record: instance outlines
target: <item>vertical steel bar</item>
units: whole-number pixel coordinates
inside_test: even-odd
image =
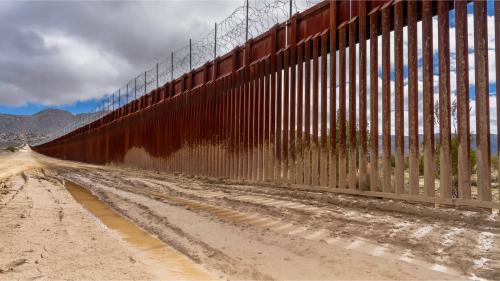
[[[214,34],[215,32],[214,37],[214,60],[217,56],[217,23],[215,23]]]
[[[310,64],[311,50],[311,41],[309,37],[305,42],[305,92],[305,100],[304,104],[305,108],[304,113],[304,123],[305,127],[304,132],[305,143],[304,152],[304,183],[310,185],[311,183],[311,125],[310,121],[311,113],[311,68]]]
[[[245,66],[240,70],[239,95],[240,96],[239,103],[239,116],[240,128],[239,126],[240,136],[239,138],[240,142],[239,155],[240,161],[240,179],[246,179],[247,173],[246,174],[247,168],[247,152],[246,150],[247,144],[246,140],[247,136],[247,111],[246,107],[247,101],[246,80],[247,74],[247,66]]]
[[[218,112],[217,107],[218,98],[217,96],[218,84],[218,80],[214,79],[211,86],[211,96],[210,113],[212,121],[211,128],[211,138],[210,155],[211,161],[209,162],[211,166],[211,171],[210,173],[212,177],[217,177],[218,168],[217,163],[218,165],[217,156],[217,141],[218,123],[217,125],[218,120],[217,116]]]
[[[257,85],[256,80],[256,72],[257,70],[256,63],[250,64],[249,96],[250,94],[249,117],[249,137],[250,135],[249,144],[249,180],[256,181],[257,166],[256,168],[257,161],[256,160],[257,156],[256,151],[256,141],[257,137],[256,135],[257,119],[256,96]]]
[[[297,40],[297,17],[292,17],[291,21],[290,32],[290,117],[290,133],[289,140],[290,138],[289,169],[289,182],[296,183],[296,128],[295,129],[296,121],[296,62],[297,52],[296,48]]]
[[[439,115],[440,119],[439,123],[440,129],[440,194],[442,198],[452,198],[452,184],[451,180],[452,172],[451,167],[452,163],[451,154],[451,130],[450,107],[450,58],[449,35],[449,1],[438,1],[438,32],[439,76]]]
[[[216,177],[223,177],[222,160],[222,141],[223,137],[222,135],[223,127],[222,123],[223,117],[223,83],[224,79],[221,77],[216,80],[216,93],[215,91],[216,99],[216,105],[215,109],[216,121]]]
[[[271,85],[270,83],[271,91],[271,99],[270,104],[271,108],[270,117],[270,142],[271,144],[270,153],[271,151],[270,158],[272,169],[272,179],[278,179],[279,174],[277,174],[276,169],[277,162],[276,157],[276,102],[276,77],[277,73],[276,68],[276,53],[278,36],[277,33],[277,28],[276,26],[271,29],[271,48],[270,65]]]
[[[244,100],[242,88],[242,83],[243,69],[240,69],[237,73],[236,90],[236,94],[237,120],[236,124],[237,126],[237,147],[238,168],[237,179],[243,179],[243,152],[244,154],[243,147],[243,129],[244,125],[243,120],[243,111],[242,104]]]
[[[219,147],[218,151],[219,155],[218,154],[219,168],[219,177],[225,177],[225,173],[226,169],[225,168],[227,163],[225,155],[227,155],[225,149],[225,143],[226,117],[225,119],[226,113],[226,99],[227,95],[226,88],[227,76],[220,77],[219,102],[219,142],[218,147]]]
[[[370,191],[380,191],[379,184],[380,181],[378,167],[379,158],[378,153],[378,100],[378,26],[378,10],[374,10],[369,14],[370,20]]]
[[[258,136],[257,141],[257,162],[258,176],[257,181],[263,181],[264,177],[263,175],[264,171],[263,162],[263,152],[262,145],[264,144],[263,135],[264,131],[262,127],[264,125],[263,118],[264,103],[263,94],[263,69],[262,69],[264,60],[260,60],[257,66],[257,75],[258,83],[257,92],[258,96],[257,98],[258,128],[257,132]]]
[[[328,186],[328,156],[327,129],[327,107],[328,103],[327,96],[327,54],[328,42],[327,38],[328,32],[326,31],[321,34],[321,102],[320,100],[321,108],[321,143],[320,166],[320,186]]]
[[[232,51],[232,70],[230,76],[229,88],[230,93],[229,112],[229,120],[230,125],[229,134],[230,141],[229,142],[230,145],[229,150],[230,156],[229,171],[229,178],[236,178],[236,169],[237,165],[236,156],[236,138],[235,131],[236,127],[235,125],[236,121],[235,106],[235,84],[237,65],[237,51]]]
[[[490,144],[489,90],[488,42],[487,23],[487,5],[486,1],[480,0],[474,0],[474,48],[475,70],[476,117],[476,130],[477,152],[477,179],[478,199],[485,201],[491,201],[492,197],[491,190]]]
[[[272,157],[273,157],[271,149],[270,124],[270,120],[271,120],[270,116],[271,112],[270,104],[271,100],[270,91],[270,59],[268,56],[265,60],[265,80],[264,91],[265,95],[264,108],[264,132],[265,150],[265,154],[264,158],[266,167],[264,172],[265,174],[265,180],[268,181],[272,180],[272,172],[273,168],[272,163]]]
[[[233,107],[234,129],[233,127],[234,133],[234,168],[233,166],[234,171],[233,176],[235,179],[239,179],[240,173],[240,146],[239,141],[240,143],[239,132],[240,125],[239,116],[240,115],[239,102],[240,97],[239,90],[239,80],[240,72],[235,70],[233,74],[234,74],[233,90]]]
[[[192,118],[192,113],[193,115],[192,105],[193,93],[190,88],[186,94],[186,108],[185,106],[186,114],[186,147],[185,164],[186,168],[185,169],[187,174],[193,174],[193,169],[192,171],[193,166],[192,159],[192,139],[193,135]]]
[[[359,75],[359,107],[358,111],[359,113],[359,144],[359,189],[364,190],[368,190],[367,167],[367,104],[366,81],[366,36],[367,32],[366,29],[367,25],[366,12],[366,1],[359,1]]]
[[[242,142],[243,148],[243,172],[242,176],[244,180],[250,179],[250,173],[249,173],[251,166],[249,166],[249,162],[250,156],[249,157],[250,147],[250,126],[251,122],[250,115],[251,117],[250,108],[251,97],[249,88],[250,74],[250,65],[245,65],[242,78],[242,93],[243,97],[241,107],[242,105],[243,136]]]
[[[225,149],[225,157],[223,154],[223,160],[225,164],[226,178],[232,178],[233,159],[234,153],[233,155],[232,136],[232,131],[234,119],[232,113],[232,84],[233,72],[232,72],[226,76],[226,104],[225,108],[226,112],[225,117],[225,144],[226,142]]]
[[[336,98],[337,100],[336,89],[337,85],[336,80],[337,79],[336,72],[337,29],[337,1],[330,1],[330,40],[329,44],[330,50],[330,91],[329,89],[330,106],[329,110],[330,114],[330,140],[329,151],[330,149],[329,158],[329,188],[335,188],[337,184],[337,154],[336,127],[337,123],[336,116]]]
[[[419,195],[419,146],[418,123],[418,65],[417,34],[417,1],[413,0],[408,1],[408,79],[409,119],[409,180],[410,194],[415,195]]]
[[[357,18],[353,18],[349,23],[349,96],[349,125],[348,164],[348,184],[350,189],[356,189],[357,174],[356,143],[356,128],[357,124],[356,115],[356,52]]]
[[[276,143],[275,141],[276,149],[276,156],[277,160],[275,164],[275,175],[276,175],[275,179],[277,182],[281,182],[283,177],[282,168],[282,161],[283,163],[282,154],[282,136],[283,132],[282,127],[283,123],[282,122],[282,85],[283,87],[282,80],[283,51],[281,49],[277,54],[277,70],[276,68],[277,76],[277,80],[276,103]]]
[[[209,103],[208,114],[210,122],[209,123],[209,143],[208,152],[209,158],[208,156],[209,177],[215,177],[216,168],[215,149],[216,141],[215,136],[216,138],[216,112],[215,108],[216,96],[215,97],[216,89],[216,80],[212,80],[210,84],[209,91]]]
[[[223,165],[221,159],[222,155],[223,139],[223,126],[222,122],[223,118],[223,98],[224,82],[224,78],[215,76],[215,89],[214,93],[215,99],[215,107],[214,111],[215,119],[215,147],[214,152],[215,162],[214,167],[215,165],[215,177],[223,177]]]
[[[403,1],[397,1],[394,6],[394,23],[395,27],[394,34],[394,47],[395,51],[394,55],[395,61],[395,143],[396,149],[394,182],[396,194],[404,193],[404,117],[403,112],[404,108],[403,93],[404,92],[403,71],[404,67],[403,62]]]
[[[189,109],[190,113],[189,120],[190,126],[189,124],[190,132],[190,151],[188,167],[192,175],[198,175],[197,166],[196,151],[197,131],[198,127],[196,122],[197,118],[196,114],[197,112],[197,89],[191,89],[190,94],[190,104]],[[158,115],[155,118],[155,126],[158,126],[156,122],[158,119]]]
[[[297,147],[296,151],[298,156],[296,168],[296,180],[297,184],[304,184],[304,155],[303,118],[304,105],[303,100],[303,86],[304,76],[303,72],[304,52],[304,46],[303,42],[299,42],[297,49],[297,67],[298,65],[297,74],[297,125]]]
[[[435,193],[435,181],[434,158],[434,110],[433,75],[433,48],[432,15],[432,2],[428,1],[422,1],[422,31],[423,75],[423,93],[424,145],[424,184],[425,196],[434,197]]]
[[[253,179],[254,181],[258,180],[258,159],[259,159],[258,155],[258,151],[259,133],[258,135],[259,127],[259,106],[258,108],[259,103],[258,98],[259,84],[259,63],[258,61],[254,63],[253,86],[253,93],[252,91],[253,97]]]
[[[272,173],[272,179],[274,180],[278,179],[279,174],[277,172],[277,167],[278,163],[277,159],[276,150],[277,143],[276,142],[276,133],[277,135],[276,128],[276,53],[271,55],[270,66],[271,82],[270,89],[271,93],[270,106],[270,141],[271,145],[270,152],[271,150],[271,155],[270,159],[273,172]]]
[[[319,180],[320,176],[319,171],[319,139],[318,135],[319,133],[318,129],[319,117],[319,92],[318,94],[319,86],[319,67],[318,60],[319,38],[320,40],[319,33],[313,37],[313,86],[313,98],[312,102],[313,108],[312,113],[313,115],[312,120],[313,134],[312,157],[311,179],[312,185],[316,186],[319,185]]]
[[[201,173],[204,177],[208,175],[208,134],[208,129],[205,124],[208,120],[207,116],[208,106],[208,79],[204,79],[205,82],[200,89],[201,90],[200,97],[201,101],[200,118],[200,123],[202,123],[201,129],[200,152],[200,165]],[[167,166],[168,168],[168,161]]]
[[[256,130],[255,131],[256,123],[256,115],[255,100],[256,96],[255,91],[255,73],[256,67],[255,63],[250,65],[249,90],[250,99],[249,100],[249,165],[249,180],[255,180],[256,176],[256,163],[255,159],[257,155],[256,154],[255,147],[256,143],[255,142],[256,138],[255,134]]]
[[[346,189],[346,150],[345,146],[346,142],[346,49],[346,35],[345,30],[347,21],[338,26],[339,32],[339,99],[339,139],[338,143],[339,147],[339,166],[338,185],[340,189]]]
[[[259,102],[259,137],[258,141],[259,145],[259,152],[258,150],[259,158],[259,181],[265,181],[265,168],[264,164],[265,158],[265,134],[264,136],[265,130],[265,115],[264,117],[265,111],[265,59],[262,59],[259,64],[259,96],[258,94]]]
[[[203,118],[203,99],[202,97],[203,93],[204,83],[206,83],[206,79],[204,79],[202,84],[198,90],[197,95],[197,107],[195,119],[196,124],[197,128],[196,153],[196,157],[195,161],[196,165],[196,172],[199,176],[203,174],[203,156],[202,152],[203,146],[202,148],[203,142],[203,128],[202,124],[204,119]]]
[[[290,54],[290,48],[286,48],[284,51],[284,59],[283,74],[284,76],[283,101],[283,150],[283,177],[285,182],[289,182],[289,108],[290,102],[289,80],[290,80],[289,75],[289,70],[290,64],[289,66]]]
[[[390,25],[391,6],[386,4],[382,9],[382,126],[382,138],[383,142],[382,151],[383,156],[382,157],[382,187],[384,192],[392,192],[391,173],[392,175],[391,158],[391,110],[390,97],[391,93],[390,84]]]
[[[245,7],[246,9],[246,32],[245,41],[248,41],[249,35],[249,0],[247,0],[246,3]]]

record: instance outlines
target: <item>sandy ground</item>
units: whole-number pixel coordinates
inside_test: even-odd
[[[500,279],[500,219],[498,215],[474,210],[455,210],[420,205],[273,186],[253,186],[227,181],[170,175],[125,168],[96,166],[50,159],[25,149],[14,154],[0,156],[0,174],[7,194],[0,195],[0,227],[7,230],[0,233],[0,279],[33,279],[38,278],[89,279],[168,279],[187,268],[145,257],[123,239],[102,227],[94,217],[74,200],[64,187],[64,182],[71,181],[87,188],[108,206],[156,237],[191,262],[207,271],[212,278],[229,279],[284,279],[291,280],[372,279]],[[7,173],[3,171],[15,158],[21,166]]]
[[[174,271],[164,267],[161,261],[148,256],[124,241],[120,235],[107,228],[72,198],[59,179],[45,176],[43,166],[33,157],[34,153],[25,149],[17,153],[1,154],[0,159],[0,280],[70,279],[75,280],[138,280],[171,279],[181,280],[191,278],[180,278]]]

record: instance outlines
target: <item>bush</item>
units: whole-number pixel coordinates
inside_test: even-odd
[[[451,137],[451,148],[450,146],[451,151],[452,169],[452,174],[455,175],[458,173],[458,139],[455,135]],[[440,170],[440,155],[439,142],[436,142],[434,159],[435,171],[437,177],[439,177]],[[477,154],[476,150],[471,148],[470,151],[470,163],[471,173],[475,175],[476,171]],[[422,152],[419,158],[419,169],[421,175],[424,171],[424,157]],[[498,156],[496,160],[494,155],[492,158],[492,166],[498,162]]]
[[[5,148],[6,151],[15,152],[18,150],[17,148],[12,146],[7,146],[9,147]]]
[[[498,170],[498,163],[499,159],[498,155],[493,155],[491,158],[491,166],[493,169],[494,170]]]

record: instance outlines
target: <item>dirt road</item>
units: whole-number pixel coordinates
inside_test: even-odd
[[[0,235],[0,269],[8,272],[0,273],[0,279],[20,278],[25,279],[38,276],[65,278],[134,279],[167,278],[192,268],[206,273],[209,278],[232,279],[451,279],[497,279],[500,274],[500,218],[495,214],[466,210],[462,211],[312,191],[273,186],[252,186],[230,182],[163,174],[126,168],[96,166],[51,159],[26,150],[10,156],[26,163],[23,175],[6,177],[9,194],[1,195],[0,228],[9,230]],[[69,181],[87,188],[109,207],[158,238],[174,251],[186,258],[180,265],[176,263],[159,264],[162,260],[142,258],[130,243],[109,231],[104,231],[89,212],[79,205],[65,189]],[[17,259],[27,259],[24,263],[11,270],[4,265]],[[39,257],[44,248],[51,249],[50,263]],[[0,163],[7,162],[4,156]]]
[[[0,280],[34,280],[38,279],[51,280],[69,279],[76,280],[117,280],[151,280],[155,279],[200,280],[189,275],[179,275],[174,267],[168,268],[163,261],[146,254],[144,250],[127,243],[123,236],[104,225],[78,203],[73,198],[59,179],[45,175],[45,168],[31,151],[25,149],[13,154],[0,154],[0,161],[0,234]],[[178,265],[190,269],[192,274],[198,266],[203,271],[200,266],[186,258],[187,262]],[[212,279],[211,275],[207,278],[200,279]]]

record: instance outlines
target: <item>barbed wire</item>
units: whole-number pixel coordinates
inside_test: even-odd
[[[220,22],[216,23],[211,30],[197,40],[185,39],[190,43],[172,52],[149,68],[135,77],[112,93],[104,95],[90,112],[82,114],[80,118],[66,126],[54,134],[33,145],[39,145],[60,137],[74,130],[87,125],[101,118],[110,112],[133,101],[134,100],[199,67],[219,56],[226,54],[238,46],[243,45],[249,38],[254,38],[267,31],[276,24],[284,22],[290,18],[292,14],[303,11],[323,0],[245,0],[242,5],[236,8],[230,15]]]

